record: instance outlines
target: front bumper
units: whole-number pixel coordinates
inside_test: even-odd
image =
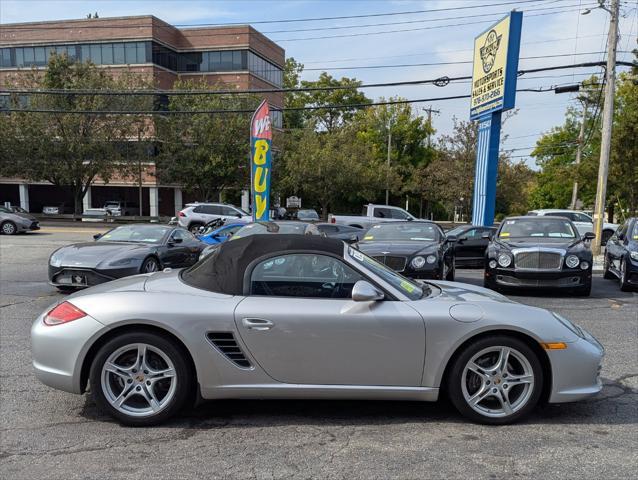
[[[546,350],[552,367],[552,388],[548,403],[561,403],[577,401],[598,394],[602,389],[602,384],[600,373],[605,352],[603,346],[590,334],[583,330],[584,337],[568,345],[565,350]]]
[[[90,286],[97,285],[119,278],[139,274],[139,266],[135,265],[130,267],[114,269],[102,270],[82,267],[66,266],[55,267],[49,264],[48,273],[49,283],[54,286],[59,287],[85,288]]]
[[[37,221],[26,221],[17,224],[17,231],[20,232],[33,231],[38,230],[40,229],[39,222]]]
[[[105,326],[89,316],[64,324],[49,326],[43,323],[43,313],[34,322],[31,329],[32,356],[36,377],[44,384],[57,389],[76,394],[82,393],[81,376],[81,367],[92,340]]]
[[[485,270],[485,278],[492,283],[502,287],[515,288],[571,288],[584,286],[591,281],[592,273],[591,269],[586,270],[574,269],[563,269],[560,271],[522,271],[511,268],[498,268],[492,269],[488,267]]]
[[[627,263],[627,281],[629,284],[638,286],[638,261],[629,258],[629,261]]]

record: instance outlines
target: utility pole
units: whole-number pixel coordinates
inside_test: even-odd
[[[610,21],[607,45],[607,60],[605,93],[602,123],[601,149],[594,217],[594,232],[596,236],[592,242],[592,253],[598,256],[601,252],[601,240],[603,227],[610,152],[614,108],[615,86],[615,74],[618,32],[619,10],[619,0],[612,0],[610,9],[603,6],[603,1],[599,0],[600,7],[610,13]]]
[[[390,170],[391,148],[391,118],[389,118],[387,126],[388,133],[387,152],[387,166],[386,181],[385,204],[389,206],[389,180]]]
[[[587,110],[588,106],[586,97],[582,99],[583,107],[583,115],[578,138],[578,142],[575,163],[577,169],[581,161],[582,152],[584,140],[585,127],[587,114]],[[571,209],[575,211],[578,195],[578,183],[577,176],[573,183],[573,187],[571,203]]]

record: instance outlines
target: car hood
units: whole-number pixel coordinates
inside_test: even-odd
[[[37,221],[37,219],[33,216],[29,214],[20,212],[12,212],[11,214],[23,219],[26,219],[30,221]]]
[[[429,281],[419,281],[417,282],[433,287],[432,295],[428,298],[432,298],[454,302],[487,302],[510,303],[517,303],[498,293],[492,290],[482,287],[464,283],[444,281]]]
[[[407,256],[419,254],[430,253],[438,249],[438,242],[404,241],[375,241],[371,242],[367,241],[363,241],[358,243],[359,250],[370,256],[384,255],[384,252],[390,252],[385,255],[397,255]]]
[[[95,268],[105,261],[111,261],[121,258],[126,258],[139,256],[141,258],[148,253],[150,248],[154,247],[154,245],[146,244],[137,244],[122,242],[89,242],[75,244],[63,247],[55,252],[56,257],[60,257],[62,266],[68,266],[88,268]]]

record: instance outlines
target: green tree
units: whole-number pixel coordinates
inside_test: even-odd
[[[157,139],[160,145],[160,152],[157,162],[157,174],[162,183],[174,183],[183,185],[186,191],[196,194],[201,201],[212,200],[225,189],[239,189],[249,184],[250,175],[248,158],[249,146],[249,131],[250,116],[242,113],[230,114],[210,114],[206,113],[190,114],[171,113],[156,119]],[[245,97],[214,95],[175,95],[170,97],[168,109],[173,112],[194,110],[201,111],[244,109],[257,107],[259,100],[255,97]],[[174,90],[187,90],[210,89],[210,85],[204,82],[180,81],[174,85]]]
[[[12,106],[36,110],[48,110],[56,113],[13,112],[2,116],[0,123],[0,174],[16,175],[34,181],[48,181],[57,186],[70,186],[73,192],[76,215],[82,213],[82,200],[92,182],[98,178],[106,182],[116,173],[125,174],[130,170],[123,155],[123,143],[133,136],[148,136],[149,120],[139,115],[105,114],[89,114],[84,111],[122,111],[150,109],[148,97],[131,95],[69,94],[64,95],[30,94],[26,101],[19,97],[12,98]],[[76,63],[66,56],[52,54],[45,74],[35,70],[8,82],[10,86],[32,89],[81,90],[137,90],[148,87],[146,79],[125,71],[115,77],[90,63]]]
[[[292,57],[286,59],[283,75],[283,87],[287,89],[299,88],[301,85],[300,77],[303,70],[303,64],[299,63]],[[286,110],[283,116],[283,125],[284,129],[289,129],[302,128],[304,124],[304,112],[301,110]],[[288,92],[284,94],[284,103],[287,109],[301,107],[305,107],[305,97],[298,92]]]

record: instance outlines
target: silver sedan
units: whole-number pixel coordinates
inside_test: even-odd
[[[418,282],[407,279],[340,241],[316,236],[285,235],[256,235],[223,244],[216,252],[187,270],[158,272],[121,279],[78,292],[46,310],[32,325],[33,364],[38,378],[51,387],[78,394],[90,390],[99,406],[125,425],[155,425],[178,413],[195,399],[249,398],[380,399],[436,401],[444,392],[461,414],[474,421],[492,424],[512,423],[530,413],[539,402],[561,403],[580,400],[600,392],[599,370],[605,350],[589,333],[554,312],[519,304],[484,288],[446,281]]]

